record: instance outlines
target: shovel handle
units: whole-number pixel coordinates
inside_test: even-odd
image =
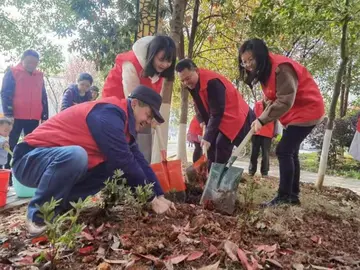
[[[235,162],[240,153],[245,147],[247,143],[248,143],[255,132],[254,128],[251,128],[247,135],[245,137],[240,144],[236,149],[230,159],[228,165],[229,163],[229,168]]]
[[[158,124],[155,128],[156,133],[158,140],[158,142],[160,150],[161,156],[163,160],[166,160],[166,150],[165,146],[164,141],[161,130]]]
[[[11,156],[13,156],[13,152],[8,148],[7,147],[3,149],[8,152]]]
[[[203,154],[204,154],[206,158],[208,158],[207,151],[206,147],[204,145],[202,148]],[[206,127],[204,123],[202,130],[202,139],[204,136],[206,131]]]

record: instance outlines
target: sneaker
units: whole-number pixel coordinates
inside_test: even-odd
[[[39,236],[45,233],[47,228],[47,226],[45,225],[39,225],[35,223],[30,220],[27,220],[26,223],[27,228],[29,235],[31,238]]]
[[[297,198],[292,198],[294,199],[284,196],[280,196],[278,195],[270,201],[269,202],[265,202],[261,204],[261,207],[265,208],[267,207],[271,207],[283,205],[285,204],[290,205],[300,205],[300,200]]]

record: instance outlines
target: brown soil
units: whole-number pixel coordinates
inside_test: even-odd
[[[266,269],[310,269],[360,269],[360,215],[358,211],[360,204],[360,197],[348,190],[337,188],[326,188],[320,194],[310,184],[302,185],[302,207],[285,206],[269,209],[260,209],[259,204],[262,200],[271,198],[277,186],[277,179],[255,179],[255,189],[252,194],[253,200],[245,202],[240,195],[240,201],[237,205],[236,216],[228,216],[204,209],[197,204],[201,195],[201,189],[190,187],[187,192],[187,203],[176,205],[177,211],[162,215],[156,215],[150,212],[138,216],[130,207],[117,207],[106,213],[96,208],[84,212],[81,219],[87,226],[86,231],[91,232],[103,224],[98,236],[92,241],[82,237],[78,240],[78,248],[92,246],[89,254],[82,255],[77,251],[61,258],[58,269],[124,269],[127,262],[131,264],[125,269],[195,269],[220,262],[221,269],[261,269],[256,264]],[[9,269],[16,264],[14,258],[19,257],[23,259],[24,269],[31,269],[29,265],[39,252],[47,248],[47,244],[33,244],[27,239],[24,227],[24,216],[26,207],[1,213],[0,230],[0,238],[3,242],[0,251],[0,269]],[[245,177],[239,187],[242,194],[252,179]],[[104,259],[111,260],[104,264]],[[240,256],[245,253],[245,258]],[[326,268],[315,268],[321,266]],[[29,252],[34,251],[35,255]]]

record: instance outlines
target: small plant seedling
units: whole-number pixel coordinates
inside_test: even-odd
[[[123,176],[123,172],[120,170],[116,170],[111,180],[110,178],[105,182],[105,186],[101,194],[103,201],[103,208],[107,210],[114,206],[124,204],[132,207],[136,213],[140,214],[149,200],[154,194],[153,189],[154,184],[150,183],[143,186],[136,186],[133,192],[131,187],[127,185],[126,179]]]
[[[85,200],[79,199],[78,202],[69,202],[73,208],[65,213],[60,215],[55,215],[55,210],[61,203],[62,199],[56,200],[53,197],[50,202],[45,202],[42,206],[36,205],[39,209],[40,214],[39,215],[44,221],[47,227],[46,234],[48,238],[50,244],[50,248],[49,252],[41,255],[41,260],[45,258],[45,259],[49,261],[52,269],[56,269],[56,262],[58,258],[60,252],[65,249],[73,249],[76,244],[76,240],[78,236],[85,227],[83,224],[78,224],[77,221],[79,217],[81,211],[85,206],[89,204],[91,198],[89,195]]]

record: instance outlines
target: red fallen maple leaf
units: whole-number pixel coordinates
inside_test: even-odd
[[[105,226],[104,222],[102,225],[97,228],[95,232],[96,232],[96,236],[104,231]]]
[[[31,256],[26,256],[24,257],[20,260],[17,262],[20,264],[26,265],[28,264],[32,264],[33,262],[33,257]]]
[[[189,261],[193,261],[199,259],[204,253],[199,251],[195,251],[193,252],[188,256],[186,260]]]
[[[81,232],[81,234],[86,240],[93,241],[94,239],[94,237],[89,233],[84,230],[84,231]]]
[[[4,244],[3,242],[2,248],[6,249],[9,248],[10,244],[9,242],[5,242]]]
[[[81,248],[78,250],[79,254],[83,255],[87,255],[93,252],[94,251],[94,247],[92,246],[93,245],[89,246]]]
[[[20,221],[16,222],[10,225],[9,228],[10,229],[17,227],[20,223]]]
[[[255,270],[250,263],[249,263],[245,253],[242,249],[238,248],[237,253],[238,256],[243,266],[246,270]]]
[[[322,240],[321,242],[321,237],[316,235],[315,235],[311,237],[311,239],[314,243],[321,244]]]
[[[167,258],[166,257],[166,261],[170,261],[172,265],[173,264],[178,264],[186,259],[189,255],[190,254],[185,254],[187,255],[179,255],[171,256]]]
[[[39,244],[48,242],[48,240],[47,236],[38,236],[40,237],[33,238],[31,241],[32,245],[33,244],[39,243]]]

